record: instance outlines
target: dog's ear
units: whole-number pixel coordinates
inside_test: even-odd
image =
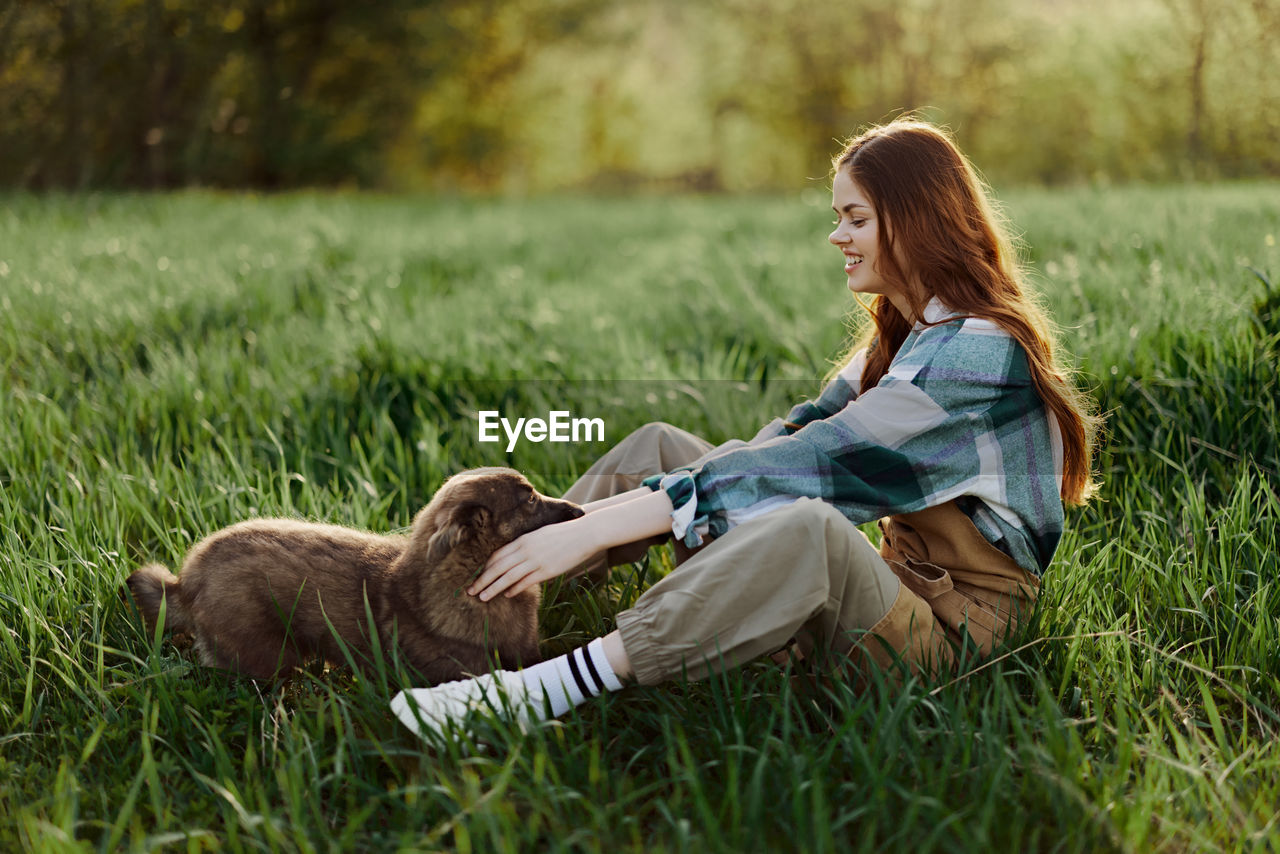
[[[490,523],[491,510],[483,504],[474,502],[465,502],[450,508],[445,519],[428,540],[427,559],[433,566],[441,561],[466,540],[477,538]]]

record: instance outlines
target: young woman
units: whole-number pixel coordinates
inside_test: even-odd
[[[617,616],[617,630],[569,654],[517,672],[504,671],[397,695],[392,710],[421,735],[482,706],[527,720],[558,714],[605,690],[704,675],[770,653],[847,655],[859,666],[885,666],[899,657],[915,670],[946,667],[965,635],[986,655],[1029,611],[1063,530],[1063,503],[1082,504],[1093,492],[1091,465],[1097,420],[1056,359],[1046,318],[1023,291],[1014,254],[973,168],[946,134],[926,123],[900,119],[856,137],[834,161],[833,206],[837,219],[829,240],[841,252],[850,291],[871,295],[871,332],[817,397],[764,427],[753,439],[714,446],[666,424],[645,425],[600,459],[564,496],[585,505],[583,518],[538,529],[495,552],[468,593],[484,598],[515,593],[584,565],[633,560],[653,541],[673,534],[684,562]],[[878,552],[854,525],[879,519],[884,536]]]

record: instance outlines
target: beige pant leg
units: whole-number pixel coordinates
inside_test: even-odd
[[[713,448],[712,444],[693,434],[663,422],[650,422],[632,432],[592,465],[570,488],[562,497],[579,504],[584,504],[636,489],[644,478],[691,463]],[[639,560],[651,545],[659,544],[667,539],[668,535],[611,548],[607,554],[607,565],[612,566]],[[574,574],[589,572],[594,575],[606,573],[605,558],[599,555],[578,568]]]
[[[638,598],[634,607],[619,613],[616,622],[639,684],[654,684],[686,674],[691,679],[703,678],[713,670],[732,667],[781,648],[795,637],[806,650],[820,643],[838,655],[847,655],[867,629],[880,624],[899,600],[900,582],[865,536],[830,504],[814,499],[804,499],[741,524],[704,547]]]

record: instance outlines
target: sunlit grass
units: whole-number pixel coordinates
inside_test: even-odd
[[[250,515],[294,514],[380,530],[401,529],[448,473],[479,464],[513,464],[554,493],[633,427],[659,417],[716,439],[745,435],[816,387],[842,343],[848,302],[821,199],[574,199],[485,202],[343,196],[5,197],[0,213],[0,710],[0,848],[432,849],[831,850],[1253,850],[1276,844],[1280,795],[1280,634],[1277,328],[1261,302],[1280,275],[1280,210],[1274,184],[1016,193],[1005,199],[1069,350],[1109,416],[1103,499],[1071,517],[1036,618],[1009,655],[950,684],[794,689],[787,674],[762,663],[698,684],[627,690],[527,732],[493,721],[459,741],[425,748],[390,716],[386,702],[404,681],[394,662],[372,681],[335,671],[271,689],[197,667],[187,651],[145,635],[118,586],[145,559],[174,565],[203,534]],[[658,549],[642,564],[618,570],[606,591],[551,585],[542,617],[547,652],[559,652],[612,627],[614,614],[671,565]],[[522,445],[511,455],[476,441],[476,409],[538,414],[557,407],[607,420],[606,444]]]

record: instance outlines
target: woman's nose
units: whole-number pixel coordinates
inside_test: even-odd
[[[829,242],[836,246],[847,241],[842,233],[842,229],[838,227],[830,233],[828,237]]]

